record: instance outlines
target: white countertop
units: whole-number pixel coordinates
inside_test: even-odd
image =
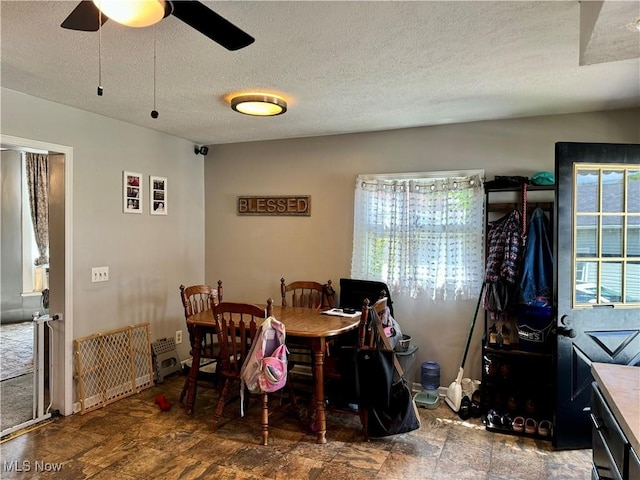
[[[640,367],[627,366],[614,364],[592,363],[591,370],[601,391],[626,437],[637,454],[640,454]]]

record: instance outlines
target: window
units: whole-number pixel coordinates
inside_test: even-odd
[[[484,275],[483,266],[484,261],[483,230],[484,194],[482,188],[483,171],[476,170],[468,172],[445,172],[379,175],[359,175],[356,182],[354,213],[354,240],[351,274],[353,278],[386,282],[391,292],[416,298],[428,295],[435,300],[469,299],[478,296]]]
[[[607,166],[584,164],[574,165],[574,180],[576,185],[574,207],[574,225],[576,225],[574,239],[574,307],[585,307],[590,308],[594,305],[615,304],[636,308],[640,301],[640,201],[640,170],[635,166],[606,164]]]

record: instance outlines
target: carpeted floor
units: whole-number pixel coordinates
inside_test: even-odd
[[[33,321],[0,325],[0,381],[2,381],[29,373],[33,372]]]
[[[4,430],[32,419],[33,407],[33,322],[25,322],[0,325],[0,430]]]
[[[18,425],[32,419],[33,417],[33,373],[29,373],[24,375],[19,376],[0,382],[0,430],[4,430]]]

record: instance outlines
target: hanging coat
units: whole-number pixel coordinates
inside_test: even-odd
[[[507,306],[513,302],[513,293],[516,289],[520,276],[520,269],[522,249],[522,222],[520,212],[515,209],[498,220],[490,223],[490,228],[487,236],[488,248],[488,254],[485,273],[486,286],[485,309],[495,312],[506,310]]]
[[[527,230],[527,240],[523,252],[523,270],[519,286],[520,290],[520,302],[527,305],[544,306],[551,303],[553,291],[553,275],[554,261],[550,237],[549,221],[541,208],[536,208],[533,212]]]

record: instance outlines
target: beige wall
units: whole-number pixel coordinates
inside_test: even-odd
[[[73,147],[73,305],[74,339],[132,324],[151,322],[151,340],[174,335],[176,330],[185,328],[178,287],[182,283],[200,283],[204,281],[204,212],[203,157],[194,155],[193,142],[8,90],[2,89],[2,134]],[[142,173],[144,181],[143,215],[122,213],[122,170]],[[168,216],[149,216],[148,190],[149,175],[168,177]],[[110,281],[102,283],[91,283],[91,267],[110,266]],[[182,360],[188,356],[188,341],[178,347]]]
[[[489,179],[498,174],[526,174],[553,169],[554,141],[578,141],[640,143],[640,111],[632,110],[478,123],[304,139],[212,146],[207,157],[194,156],[192,142],[1,88],[1,134],[73,147],[73,276],[74,338],[136,323],[151,321],[152,340],[172,335],[185,324],[178,298],[178,284],[224,281],[225,298],[262,303],[269,296],[279,298],[279,277],[323,280],[349,277],[352,235],[353,185],[357,174],[484,168]],[[441,303],[395,298],[396,318],[420,348],[416,364],[433,359],[442,365],[441,384],[449,385],[458,369],[475,302]],[[122,214],[122,170],[143,173],[147,198],[149,174],[168,177],[168,216],[149,216],[146,202],[143,215]],[[236,195],[301,194],[313,196],[310,218],[258,217],[238,217],[235,213]],[[479,378],[479,327],[464,371]],[[91,266],[110,266],[110,282],[90,283]],[[178,349],[183,360],[189,353],[185,342]]]
[[[358,134],[212,146],[205,161],[206,239],[206,282],[214,285],[218,278],[224,282],[226,299],[263,303],[269,295],[279,301],[279,280],[283,275],[288,281],[307,279],[323,282],[349,276],[352,246],[353,194],[356,174],[431,171],[462,169],[484,169],[489,180],[498,175],[531,175],[539,170],[554,171],[554,144],[559,141],[625,143],[640,143],[640,111],[636,109],[473,123]],[[426,298],[420,301],[394,297],[396,319],[418,347],[414,380],[419,381],[420,362],[431,360],[441,364],[441,384],[446,386],[455,379],[460,364],[476,301],[434,303]],[[236,215],[236,197],[240,195],[312,195],[311,217],[241,217]],[[480,379],[480,346],[483,320],[480,316],[465,367],[465,375]]]

